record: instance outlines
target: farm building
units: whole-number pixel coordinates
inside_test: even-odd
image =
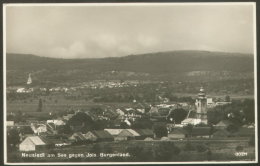
[[[212,135],[211,132],[211,128],[209,127],[195,127],[192,129],[191,136],[193,137],[204,138],[208,138]]]
[[[213,126],[217,129],[226,129],[229,125],[233,125],[231,124],[233,123],[227,120],[223,120],[221,121],[215,125]]]
[[[25,139],[25,140],[20,143],[19,148],[20,151],[35,151],[41,149],[43,149],[49,147],[50,144],[46,142],[48,141],[42,140],[44,139],[38,136],[30,136]]]
[[[103,129],[113,136],[117,136],[122,130],[125,130],[123,129]]]
[[[229,132],[225,129],[219,129],[221,130],[216,130],[218,131],[214,132],[212,136],[214,137],[212,138],[225,138],[230,136],[230,132]]]
[[[95,131],[90,131],[83,136],[88,140],[93,141],[113,141],[114,139],[114,137],[108,132],[104,130],[93,130]]]
[[[39,134],[47,132],[47,126],[44,124],[37,124],[33,123],[32,122],[31,127],[34,133],[39,135]]]
[[[139,136],[139,134],[134,131],[131,130],[133,129],[123,129],[115,138],[116,141],[125,140],[131,140],[135,139],[135,136]]]
[[[69,140],[77,142],[82,141],[86,141],[86,139],[84,135],[80,132],[75,132],[77,133],[71,134],[73,135],[69,137]]]
[[[154,134],[152,130],[150,129],[135,129],[135,131],[140,135],[135,138],[138,139],[142,140],[149,137],[152,138],[154,137]]]
[[[56,126],[59,126],[67,124],[62,120],[58,119],[54,119],[56,120],[47,120],[47,123],[52,123]]]
[[[14,124],[14,121],[6,121],[6,126],[10,127],[11,125],[13,128]]]
[[[182,129],[177,128],[175,129],[169,133],[168,134],[168,138],[173,139],[181,139],[187,137],[187,132],[186,131]]]

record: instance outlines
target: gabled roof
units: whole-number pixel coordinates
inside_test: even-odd
[[[55,124],[51,122],[52,123],[48,123],[49,126],[53,129],[55,129]]]
[[[29,141],[35,145],[46,145],[46,144],[43,140],[43,139],[38,136],[30,136],[28,137],[22,142]]]
[[[110,134],[115,136],[119,134],[123,129],[103,129],[106,131]]]
[[[132,129],[125,129],[128,131],[132,134],[134,135],[132,136],[139,136],[141,135],[134,130]]]
[[[77,132],[75,133],[70,137],[74,137],[79,140],[86,140],[86,139],[82,133],[81,132]]]
[[[222,120],[215,125],[216,126],[218,127],[219,125],[219,127],[226,126],[226,127],[232,124],[233,123],[227,120]]]
[[[96,136],[99,138],[112,138],[114,137],[110,134],[108,134],[110,133],[104,130],[95,130],[93,131],[89,131],[91,132]]]
[[[150,129],[135,129],[136,132],[141,136],[148,136],[153,135],[153,131]]]

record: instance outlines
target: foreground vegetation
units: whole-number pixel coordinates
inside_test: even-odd
[[[8,156],[8,160],[14,162],[46,162],[44,161],[53,162],[85,162],[92,162],[96,161],[101,162],[109,161],[116,162],[137,162],[135,161],[144,162],[150,161],[163,162],[175,162],[179,161],[183,162],[192,161],[242,161],[244,160],[249,161],[255,159],[255,151],[254,147],[249,145],[247,138],[239,139],[234,138],[232,139],[221,139],[223,140],[205,139],[186,140],[180,141],[148,141],[106,142],[83,145],[74,146],[61,149],[57,148],[50,150],[37,151],[37,153],[43,152],[47,154],[53,154],[58,155],[58,153],[63,154],[67,154],[67,157],[39,158],[29,158],[21,157],[21,152],[9,152]],[[101,153],[129,153],[129,156],[125,157],[100,157],[99,154]],[[236,156],[236,152],[245,152],[248,154],[245,156]],[[96,154],[96,157],[86,157],[88,153]],[[74,154],[84,154],[84,158],[80,157]]]

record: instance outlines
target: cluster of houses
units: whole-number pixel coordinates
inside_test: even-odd
[[[249,125],[245,125],[241,127],[235,132],[229,132],[227,129],[231,123],[224,120],[215,125],[214,128],[208,127],[194,127],[189,131],[184,128],[173,126],[168,128],[168,133],[167,137],[157,138],[152,129],[113,129],[95,130],[89,131],[85,133],[80,132],[76,132],[71,135],[66,136],[52,135],[36,135],[36,134],[28,136],[20,143],[19,148],[20,151],[34,151],[39,149],[52,147],[54,148],[66,146],[77,144],[84,144],[96,142],[106,142],[119,141],[140,140],[147,141],[160,140],[164,141],[175,140],[181,140],[187,138],[214,138],[218,139],[229,138],[247,137],[248,138],[254,136],[255,132],[254,124]],[[55,123],[54,121],[50,123]]]
[[[212,99],[214,98],[207,98],[207,107],[210,108],[217,106],[229,104],[231,104],[231,101],[216,101]]]
[[[223,120],[211,127],[202,127],[194,126],[189,132],[186,130],[181,126],[169,124],[167,125],[168,133],[168,138],[170,139],[174,139],[178,138],[180,139],[189,137],[198,138],[222,138],[220,139],[231,137],[235,138],[242,137],[251,137],[255,135],[255,128],[254,124],[246,125],[244,125],[238,128],[237,131],[229,131],[228,128],[230,125],[234,125],[230,121],[226,120]]]
[[[48,148],[53,147],[61,147],[75,144],[79,144],[98,142],[120,141],[135,140],[143,140],[147,138],[152,140],[153,136],[153,131],[149,129],[135,129],[137,130],[129,129],[106,129],[102,130],[96,130],[90,131],[86,133],[77,132],[66,138],[59,137],[59,139],[56,138],[56,139],[50,136],[42,136],[34,135],[26,137],[20,144],[19,146],[19,150],[22,151],[34,151],[40,149]]]

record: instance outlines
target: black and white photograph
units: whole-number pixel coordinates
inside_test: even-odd
[[[3,3],[3,35],[4,117],[4,164],[28,165],[107,164],[208,164],[258,163],[257,105],[256,2],[193,2],[183,3],[169,2],[166,3]]]

